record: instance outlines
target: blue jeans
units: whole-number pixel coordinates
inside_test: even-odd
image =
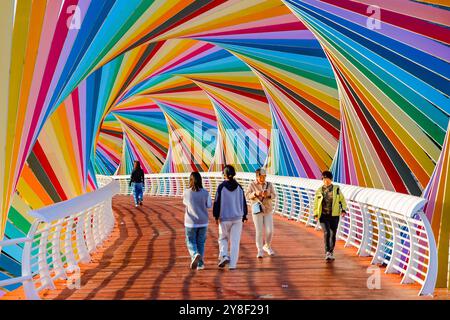
[[[198,265],[201,266],[204,264],[203,258],[204,256],[204,249],[206,238],[207,231],[207,227],[192,228],[186,227],[186,243],[192,260],[197,253],[201,255],[201,259]]]
[[[139,202],[143,201],[143,183],[133,183],[133,193],[135,204],[139,204]]]

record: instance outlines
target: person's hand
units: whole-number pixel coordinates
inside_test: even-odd
[[[341,217],[345,217],[347,213],[345,210],[342,210],[341,213]]]
[[[244,223],[248,220],[247,217],[243,217],[242,220],[243,224]]]
[[[219,223],[219,219],[216,218],[215,221],[217,226]]]

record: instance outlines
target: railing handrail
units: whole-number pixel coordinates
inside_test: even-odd
[[[360,187],[356,186],[339,183],[334,183],[342,188],[344,194],[347,198],[396,213],[408,217],[412,217],[423,209],[427,201],[425,198],[380,189]],[[322,180],[294,177],[271,175],[267,175],[267,180],[273,182],[285,184],[297,187],[307,188],[314,191],[318,189],[323,184]],[[189,177],[190,173],[159,173],[155,174],[145,174],[145,178],[174,178]],[[235,178],[242,178],[253,179],[256,174],[245,172],[238,172]],[[201,172],[202,177],[222,177],[222,172]],[[128,179],[129,175],[110,176],[115,179]]]
[[[65,201],[57,203],[35,210],[29,212],[29,215],[44,222],[50,223],[56,220],[62,219],[78,213],[91,207],[100,202],[99,199],[105,199],[116,194],[120,191],[120,186],[118,182],[113,180],[108,185],[93,191]]]
[[[29,215],[35,218],[26,237],[0,241],[0,248],[25,243],[22,254],[21,276],[0,281],[0,287],[23,283],[26,299],[39,299],[38,292],[45,288],[54,288],[53,279],[67,279],[67,274],[76,271],[80,262],[88,262],[90,258],[89,254],[105,241],[114,227],[114,217],[112,213],[111,198],[120,191],[120,184],[111,177],[104,177],[103,182],[107,185],[100,185],[99,189],[62,202],[29,212]],[[36,288],[35,282],[40,281],[42,287]],[[44,228],[38,229],[39,224],[44,224]],[[48,262],[50,258],[52,262],[52,268]],[[37,268],[37,272],[33,272],[33,266]],[[39,279],[34,279],[34,275],[39,275]],[[60,248],[63,241],[65,248]],[[62,258],[63,254],[66,258],[64,262]]]

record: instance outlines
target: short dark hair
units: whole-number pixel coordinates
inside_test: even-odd
[[[328,178],[332,180],[333,179],[333,175],[331,171],[325,170],[327,171],[323,171],[322,174],[322,178]]]
[[[235,168],[234,167],[230,165],[226,165],[223,170],[223,174],[228,180],[232,180],[236,174]]]
[[[196,192],[203,188],[202,179],[202,178],[199,172],[192,172],[190,176],[189,184],[189,188]]]
[[[262,173],[262,175],[266,175],[267,174],[265,168],[261,167],[262,168],[258,168],[255,172],[257,177],[261,175]]]

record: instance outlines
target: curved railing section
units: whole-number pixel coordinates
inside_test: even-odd
[[[45,289],[55,289],[54,281],[60,279],[68,279],[69,275],[79,271],[79,264],[88,263],[91,259],[90,255],[107,239],[114,227],[114,216],[112,210],[112,197],[120,191],[119,183],[111,177],[99,177],[99,184],[101,188],[97,190],[66,201],[55,204],[29,213],[32,217],[36,218],[25,238],[0,241],[0,248],[24,243],[22,255],[22,276],[0,281],[0,288],[22,282],[27,299],[39,299],[39,292]]]
[[[358,248],[358,255],[373,257],[371,263],[386,266],[385,273],[398,273],[401,277],[401,283],[418,283],[421,287],[418,295],[432,295],[435,288],[437,272],[437,255],[435,239],[430,225],[422,210],[427,200],[418,197],[387,191],[339,184],[348,204],[349,210],[347,215],[340,220],[337,238],[344,241],[346,246],[352,246]],[[322,181],[290,177],[272,176],[268,175],[267,180],[273,183],[277,193],[277,197],[274,203],[274,211],[278,214],[316,228],[320,229],[311,209],[315,191],[322,185]],[[144,194],[152,196],[182,196],[184,190],[189,186],[189,173],[178,174],[154,174],[146,175]],[[204,186],[211,194],[213,198],[217,187],[223,180],[221,173],[216,172],[202,173]],[[129,176],[113,176],[120,183],[120,194],[128,195],[132,193],[129,183]],[[254,180],[254,174],[248,173],[238,173],[237,179],[245,189],[250,182]]]

